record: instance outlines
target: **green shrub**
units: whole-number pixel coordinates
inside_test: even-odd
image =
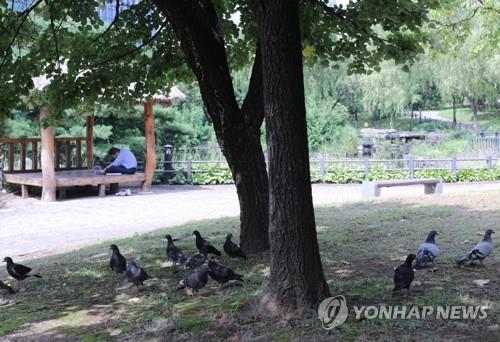
[[[202,172],[193,172],[192,181],[188,179],[186,171],[181,169],[176,171],[173,178],[169,180],[169,184],[193,184],[197,185],[222,184],[230,184],[234,183],[230,169],[225,165],[201,165],[196,167],[196,170]],[[370,171],[367,177],[360,171],[348,171],[338,168],[331,169],[325,174],[323,182],[326,183],[343,184],[362,183],[365,179],[371,181],[405,179],[410,178],[408,171],[388,171],[381,168],[375,168]],[[448,170],[420,170],[415,173],[415,178],[437,178],[447,183],[458,182],[475,182],[500,180],[500,168],[496,168],[491,170],[486,169],[470,170],[464,170],[458,171],[455,176]],[[311,183],[321,183],[320,173],[316,170],[311,170]]]
[[[462,182],[472,182],[489,181],[493,181],[497,179],[497,175],[499,174],[497,170],[477,169],[479,170],[464,170],[458,171],[456,175],[457,181]]]
[[[234,183],[230,169],[226,166],[218,165],[206,165],[201,166],[197,166],[197,171],[202,171],[200,172],[193,173],[192,179],[192,183],[198,185],[205,185],[212,184],[210,185],[221,184],[230,184]]]
[[[385,180],[404,179],[409,178],[409,173],[405,171],[388,171],[381,169],[377,169],[375,170],[371,170],[368,175],[368,180],[372,181],[373,180]]]
[[[321,183],[321,179],[320,172],[311,170],[310,173],[311,184],[312,183]]]
[[[352,183],[360,183],[362,182],[364,178],[364,174],[361,172],[353,172],[341,170],[332,170],[334,171],[329,171],[325,176],[324,181],[327,183],[343,184]]]
[[[450,183],[451,182],[455,182],[457,181],[456,176],[453,175],[451,171],[445,170],[420,170],[415,173],[415,178],[435,178],[440,179],[444,182]]]
[[[192,180],[188,179],[184,170],[176,170],[173,177],[167,182],[172,185],[181,185],[192,184]]]

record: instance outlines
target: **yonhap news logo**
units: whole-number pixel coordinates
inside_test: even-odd
[[[341,325],[345,322],[348,316],[348,309],[346,299],[345,297],[340,295],[340,296],[331,297],[327,298],[320,303],[318,310],[318,314],[321,321],[324,329],[329,330]]]
[[[385,320],[428,319],[453,320],[481,320],[487,318],[487,311],[489,307],[485,305],[481,306],[467,306],[463,305],[445,306],[421,306],[382,305],[378,306],[352,306],[356,320],[372,320],[374,319]],[[343,324],[347,319],[349,311],[346,299],[343,295],[330,297],[323,300],[318,307],[318,315],[324,329],[330,330]]]

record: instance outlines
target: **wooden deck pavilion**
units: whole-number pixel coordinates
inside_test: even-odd
[[[23,199],[28,197],[30,187],[42,187],[42,201],[56,201],[56,190],[59,189],[60,198],[64,198],[66,187],[90,185],[98,187],[100,196],[105,196],[105,185],[110,185],[112,192],[121,183],[142,182],[142,192],[150,193],[156,162],[153,105],[158,103],[164,106],[172,105],[173,97],[155,96],[150,100],[141,99],[136,102],[144,105],[144,125],[146,145],[145,164],[144,172],[139,172],[132,175],[99,175],[94,173],[93,166],[93,130],[94,118],[92,114],[87,117],[86,128],[86,137],[54,137],[54,127],[41,127],[41,138],[6,138],[0,137],[0,145],[7,145],[7,169],[3,172],[6,182],[21,185]],[[40,110],[40,121],[48,116],[47,108],[43,107]],[[84,149],[86,152],[85,159],[82,155]],[[86,145],[83,150],[82,143]],[[29,166],[27,161],[32,162]]]
[[[105,191],[106,185],[110,185],[111,191],[116,191],[120,183],[130,183],[139,182],[143,183],[146,179],[145,174],[140,172],[132,175],[96,175],[93,170],[81,169],[83,170],[67,170],[55,172],[56,188],[59,189],[59,196],[61,199],[65,197],[65,188],[75,186],[98,186],[99,196],[105,196]],[[26,172],[22,173],[9,173],[5,174],[6,183],[21,184],[22,194],[22,198],[29,198],[29,187],[43,187],[43,177],[41,172]]]

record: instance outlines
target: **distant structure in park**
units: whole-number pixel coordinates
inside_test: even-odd
[[[115,2],[111,2],[106,4],[103,8],[98,8],[96,9],[100,17],[104,22],[108,24],[112,22],[116,15],[116,11]],[[11,9],[17,12],[21,12],[25,10],[34,3],[30,0],[16,0],[11,2]],[[120,0],[120,10],[126,10],[131,6],[137,4],[142,0]]]

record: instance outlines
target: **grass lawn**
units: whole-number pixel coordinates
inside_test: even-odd
[[[334,330],[324,331],[316,315],[300,319],[281,320],[264,316],[257,310],[259,301],[268,283],[268,255],[252,256],[246,262],[223,257],[222,262],[245,276],[244,286],[227,286],[220,292],[213,291],[218,285],[211,280],[197,297],[192,298],[183,291],[174,291],[183,273],[175,273],[166,261],[162,238],[167,230],[116,241],[125,256],[134,257],[138,263],[146,268],[152,278],[140,292],[132,288],[123,277],[112,275],[108,268],[109,255],[108,242],[65,254],[41,259],[23,261],[43,273],[44,279],[26,279],[25,290],[15,295],[0,297],[0,340],[39,341],[70,340],[92,341],[101,340],[137,341],[142,340],[191,341],[483,341],[500,341],[500,254],[497,249],[485,262],[486,268],[475,267],[457,268],[453,260],[481,239],[486,228],[493,228],[500,236],[500,192],[480,194],[432,196],[353,203],[316,209],[318,234],[325,273],[333,295],[345,295],[350,311],[347,322]],[[487,305],[487,319],[473,321],[428,319],[424,320],[355,320],[352,305],[383,305]],[[437,261],[438,269],[435,273],[425,270],[417,272],[412,294],[408,297],[391,295],[393,270],[409,252],[415,253],[418,245],[432,228],[441,234],[436,238],[443,254]],[[220,246],[224,235],[229,232],[237,233],[238,220],[234,218],[194,223],[168,230],[175,237],[183,238],[176,244],[187,251],[194,252],[194,241],[190,234],[195,228]],[[481,288],[472,282],[476,279],[489,279],[490,283]],[[8,276],[2,267],[0,278],[5,280]]]
[[[487,129],[487,128],[492,129],[500,130],[500,113],[493,111],[483,111],[478,113],[479,126],[482,128]],[[457,120],[464,123],[472,123],[472,110],[469,108],[457,108]],[[452,119],[453,117],[453,113],[452,109],[447,109],[443,110],[438,111],[441,116]]]

